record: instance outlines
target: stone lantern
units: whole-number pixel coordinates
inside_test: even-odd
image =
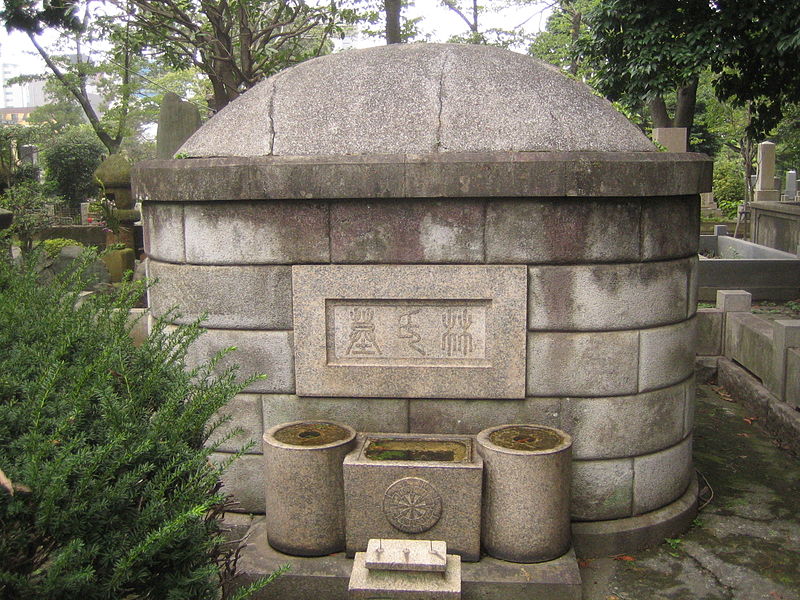
[[[131,191],[131,166],[129,160],[120,154],[113,154],[106,158],[100,166],[95,170],[95,177],[102,183],[105,200],[110,203],[108,210],[111,230],[107,231],[106,238],[106,245],[119,244],[124,244],[126,248],[107,253],[102,257],[111,275],[112,281],[120,281],[126,271],[132,271],[135,267],[135,246],[134,223],[140,219],[139,211],[134,209],[134,201]]]

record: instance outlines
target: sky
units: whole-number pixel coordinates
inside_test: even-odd
[[[467,25],[453,12],[441,6],[440,0],[415,0],[414,6],[407,10],[407,17],[412,18],[419,16],[425,17],[419,28],[430,37],[430,41],[444,42],[453,35],[466,34]],[[510,29],[524,23],[523,29],[531,34],[544,28],[549,11],[543,10],[541,6],[534,5],[525,7],[514,7],[493,13],[487,13],[481,16],[480,21],[481,29],[494,28]],[[45,72],[46,68],[25,34],[16,33],[8,34],[4,28],[0,28],[0,45],[3,62],[19,65],[18,74],[35,74]],[[361,47],[379,44],[379,40],[371,39],[350,42],[341,47]],[[56,38],[53,34],[44,38],[47,43],[55,42]],[[482,4],[488,6],[497,0],[483,0]]]

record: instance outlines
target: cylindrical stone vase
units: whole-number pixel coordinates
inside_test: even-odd
[[[484,461],[484,483],[481,531],[482,544],[486,552],[496,558],[517,563],[531,563],[552,560],[564,554],[570,548],[570,473],[572,437],[566,433],[554,428],[530,424],[508,424],[485,429],[477,435],[477,448]]]
[[[342,462],[354,445],[357,432],[349,426],[331,421],[297,421],[274,426],[265,433],[263,449],[266,479],[266,524],[269,544],[278,551],[288,554],[302,556],[320,556],[345,550],[345,519]]]

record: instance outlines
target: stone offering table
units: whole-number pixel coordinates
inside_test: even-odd
[[[192,349],[190,359],[198,362],[231,345],[240,350],[225,360],[241,363],[243,373],[267,372],[227,408],[248,438],[260,439],[263,431],[286,420],[334,419],[358,430],[469,435],[505,423],[537,423],[562,429],[572,436],[571,514],[575,547],[584,555],[630,551],[675,535],[690,523],[697,505],[691,451],[699,193],[711,190],[711,160],[700,154],[658,152],[639,130],[589,89],[535,59],[495,48],[466,45],[419,44],[382,47],[340,53],[305,62],[262,82],[211,119],[179,151],[186,159],[143,162],[135,168],[134,189],[143,206],[150,274],[161,281],[150,293],[150,305],[157,315],[178,304],[186,321],[207,312],[206,333]],[[225,482],[247,511],[263,512],[265,483],[260,457],[251,454],[232,465]],[[220,448],[230,453],[241,439]]]

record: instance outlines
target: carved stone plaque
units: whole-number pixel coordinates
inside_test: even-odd
[[[442,512],[442,501],[441,496],[435,488],[426,480],[418,477],[406,477],[396,481],[389,486],[384,494],[383,509],[384,514],[391,525],[400,531],[407,533],[420,533],[431,529],[440,519]]]
[[[456,366],[489,366],[486,356],[486,317],[491,301],[447,300],[430,301],[408,300],[332,300],[327,302],[327,339],[331,341],[329,346],[328,365],[335,365]]]
[[[319,396],[425,398],[523,398],[525,391],[525,371],[527,270],[524,266],[386,265],[305,265],[292,267],[296,390],[298,395]]]

